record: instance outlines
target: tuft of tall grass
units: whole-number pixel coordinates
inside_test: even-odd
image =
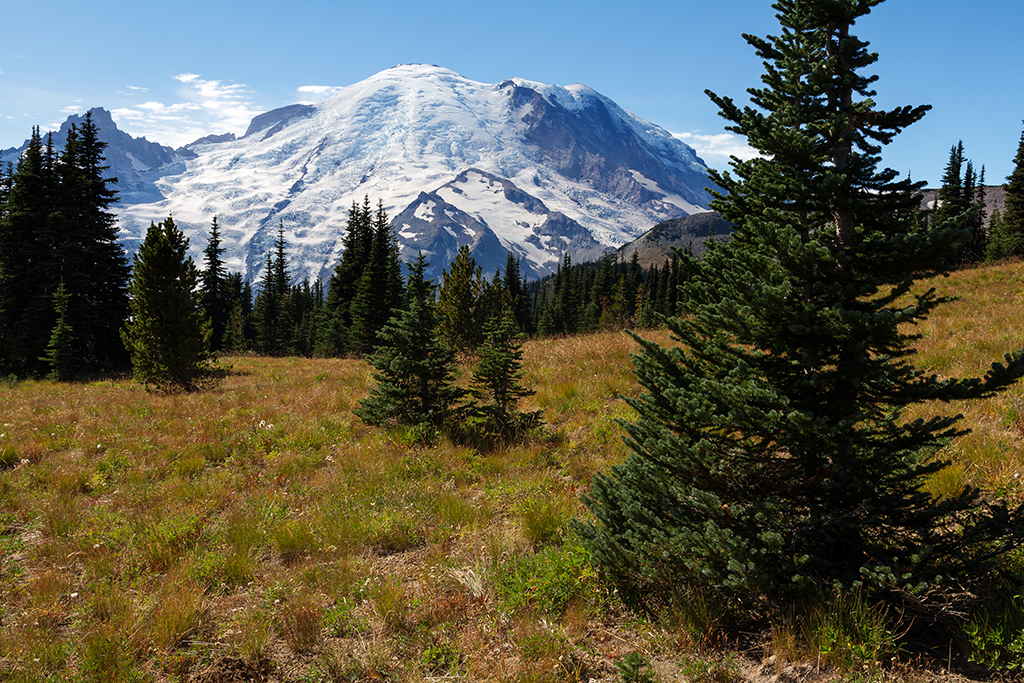
[[[189,578],[181,579],[173,575],[156,597],[155,603],[148,612],[144,621],[145,635],[155,648],[169,653],[194,637],[198,637],[206,627],[210,609],[202,587]]]
[[[537,496],[529,499],[522,505],[520,513],[520,525],[525,538],[534,546],[538,547],[562,541],[567,531],[569,522],[574,514],[574,510],[564,498],[551,496]]]
[[[277,616],[279,630],[285,642],[294,653],[303,653],[313,651],[320,645],[323,639],[321,631],[324,618],[324,610],[317,602],[308,596],[301,596],[297,599],[287,601],[282,604]]]
[[[775,655],[786,661],[814,659],[845,672],[873,671],[880,669],[883,659],[888,659],[901,649],[890,615],[884,604],[871,604],[861,592],[836,591],[829,594],[808,596],[805,602],[795,606],[772,625],[772,645]]]
[[[285,520],[270,530],[270,537],[282,560],[287,565],[292,565],[313,552],[316,547],[316,539],[308,524],[301,520]]]
[[[386,579],[377,582],[371,590],[369,598],[374,611],[385,633],[410,633],[414,627],[411,617],[415,606],[405,587],[399,582],[392,579]]]

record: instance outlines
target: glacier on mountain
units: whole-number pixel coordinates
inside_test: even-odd
[[[404,259],[411,260],[422,250],[431,262],[431,275],[437,276],[464,243],[489,275],[503,266],[509,250],[521,259],[522,272],[537,277],[553,272],[567,250],[575,261],[590,259],[626,243],[660,221],[707,210],[710,199],[705,165],[690,147],[661,128],[621,109],[612,101],[584,85],[553,86],[515,78],[493,85],[471,81],[446,68],[403,64],[346,87],[317,105],[292,105],[256,117],[243,137],[212,136],[152,161],[135,151],[123,163],[133,171],[133,183],[117,210],[124,243],[133,252],[150,224],[171,215],[191,239],[191,251],[198,261],[212,218],[217,215],[227,267],[257,282],[281,223],[293,277],[327,278],[340,257],[350,206],[368,196],[374,204],[380,199],[393,220]],[[107,151],[108,161],[119,154],[112,144]]]

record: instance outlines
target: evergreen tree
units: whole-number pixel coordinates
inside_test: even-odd
[[[0,372],[25,376],[41,371],[46,367],[38,359],[46,345],[54,325],[53,302],[46,286],[55,271],[51,254],[48,224],[56,189],[52,160],[45,150],[38,128],[34,128],[26,150],[19,159],[15,170],[8,182],[6,206],[0,228],[0,359]]]
[[[377,351],[366,360],[375,370],[373,377],[376,383],[368,397],[362,400],[353,412],[366,423],[375,425],[396,424],[440,429],[449,420],[461,412],[460,403],[467,393],[453,383],[456,365],[454,352],[439,341],[435,333],[436,324],[433,282],[424,279],[427,264],[421,253],[410,269],[406,291],[407,309],[398,311],[380,333]]]
[[[44,361],[50,368],[46,378],[58,381],[62,381],[72,378],[79,366],[78,359],[73,348],[74,333],[66,319],[67,303],[69,296],[62,281],[54,295],[54,307],[57,320],[52,332],[45,354],[40,360]]]
[[[349,304],[349,315],[351,327],[348,336],[348,351],[358,353],[371,352],[376,345],[378,333],[391,318],[394,310],[401,306],[403,295],[398,243],[383,205],[380,201],[372,223],[370,249],[356,287],[354,296]]]
[[[1002,224],[1003,248],[1000,257],[1019,256],[1024,254],[1024,132],[1022,132],[1017,151],[1014,160],[1014,167],[1005,184],[1005,198],[1004,209],[1001,216]]]
[[[475,350],[483,342],[483,327],[488,315],[484,300],[487,283],[468,246],[464,245],[459,248],[455,258],[442,274],[442,283],[438,298],[438,336],[445,343],[457,351],[463,353]]]
[[[503,289],[508,295],[515,318],[520,330],[528,336],[534,332],[530,307],[530,300],[527,294],[522,278],[519,259],[509,252],[507,256],[506,266],[504,272],[502,282]]]
[[[251,319],[253,306],[251,285],[248,281],[243,282],[241,272],[230,272],[225,279],[226,307],[230,312],[222,344],[223,351],[240,352],[249,348],[254,338]]]
[[[972,231],[968,252],[969,263],[978,263],[985,260],[988,249],[989,234],[988,229],[987,200],[987,192],[985,184],[985,166],[983,165],[978,175],[973,194],[973,207],[974,211],[969,226]]]
[[[373,229],[370,202],[367,194],[361,207],[354,201],[349,211],[347,230],[343,242],[344,249],[341,260],[334,270],[329,282],[326,302],[327,322],[320,334],[318,345],[321,355],[335,355],[349,351],[349,333],[353,323],[351,305],[357,294],[362,276],[373,248]]]
[[[951,148],[950,157],[943,176],[943,183],[937,194],[937,205],[930,218],[931,223],[940,224],[951,220],[950,226],[960,226],[971,231],[970,237],[961,250],[959,259],[962,264],[972,264],[981,261],[986,255],[988,234],[986,229],[985,216],[984,167],[980,175],[975,172],[972,160],[965,159],[963,142],[961,141]]]
[[[211,339],[211,350],[216,351],[224,350],[224,338],[231,311],[228,305],[228,294],[226,290],[227,271],[222,257],[225,250],[221,245],[221,241],[217,217],[215,215],[211,225],[207,245],[204,251],[204,267],[201,273],[200,290],[202,306],[210,320],[212,332]]]
[[[109,168],[103,164],[106,143],[101,141],[91,113],[87,112],[78,132],[76,146],[66,145],[65,156],[75,169],[73,183],[62,191],[65,206],[69,208],[60,238],[66,244],[61,272],[71,295],[68,305],[70,323],[75,330],[80,355],[88,367],[100,369],[119,366],[128,360],[118,332],[129,314],[128,288],[130,270],[128,258],[118,239],[118,228],[111,208],[118,200],[115,186],[118,179],[105,175]]]
[[[519,330],[509,299],[505,297],[498,315],[487,322],[484,332],[485,340],[477,352],[478,360],[472,374],[473,388],[471,392],[475,400],[484,402],[479,408],[489,423],[488,432],[492,431],[504,440],[514,439],[524,430],[539,424],[542,418],[540,411],[523,413],[518,410],[519,401],[536,393],[522,385],[524,372],[522,366],[522,341],[524,336]]]
[[[904,586],[978,575],[988,561],[1024,542],[1021,514],[968,488],[939,502],[922,488],[927,478],[947,465],[933,455],[956,431],[956,415],[907,421],[903,409],[920,401],[974,398],[1001,389],[1024,373],[1024,352],[1018,351],[979,380],[940,379],[913,368],[912,326],[943,301],[932,291],[910,294],[915,279],[943,272],[967,236],[959,225],[933,225],[913,233],[919,187],[878,166],[881,146],[923,116],[928,107],[874,108],[871,78],[861,73],[877,59],[849,28],[882,0],[779,0],[774,5],[783,29],[778,37],[746,37],[764,62],[763,87],[750,90],[752,107],[709,93],[733,131],[744,135],[760,157],[731,163],[735,174],[711,172],[712,179],[726,191],[712,205],[737,227],[730,243],[712,245],[684,285],[680,313],[667,323],[679,345],[668,349],[644,340],[634,370],[645,392],[631,402],[639,417],[627,426],[630,455],[624,463],[596,476],[585,500],[597,521],[577,526],[585,544],[631,602],[650,605],[687,581],[751,607],[764,597],[783,598],[812,586]]]
[[[213,363],[209,348],[210,326],[201,306],[197,289],[199,275],[191,257],[187,256],[188,240],[169,217],[160,223],[151,225],[134,258],[133,276],[130,287],[131,301],[131,318],[121,332],[125,346],[130,350],[134,377],[140,382],[165,390],[198,391],[221,373]]]
[[[932,221],[939,223],[950,219],[959,220],[968,206],[964,194],[964,180],[962,174],[963,166],[965,161],[963,141],[959,141],[951,147],[949,158],[942,179],[942,184],[937,194],[936,206],[932,214]]]
[[[1002,217],[998,208],[996,208],[989,220],[988,229],[988,238],[986,248],[986,261],[990,262],[994,262],[1004,258],[1004,254],[1009,252],[1008,239],[1004,232]]]
[[[260,353],[271,356],[281,356],[290,352],[293,327],[290,306],[290,277],[288,273],[283,224],[283,220],[279,225],[278,235],[273,248],[268,255],[259,293],[254,304],[253,317],[256,339],[256,346]]]
[[[88,114],[80,129],[72,125],[63,151],[58,155],[49,135],[44,145],[36,127],[25,152],[19,161],[17,170],[5,178],[5,207],[0,218],[0,303],[0,365],[21,375],[44,371],[43,352],[55,324],[54,298],[61,282],[65,285],[64,324],[76,330],[70,351],[78,367],[94,369],[117,366],[127,359],[118,332],[127,315],[127,285],[129,273],[127,258],[118,242],[115,219],[109,208],[118,199],[111,186],[117,179],[104,177],[107,167],[102,165],[104,144]]]

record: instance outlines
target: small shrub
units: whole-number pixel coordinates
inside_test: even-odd
[[[656,683],[657,679],[651,663],[650,659],[638,651],[633,651],[628,654],[621,660],[614,665],[618,674],[620,683]]]
[[[724,659],[713,656],[696,656],[685,658],[680,666],[681,672],[685,678],[693,683],[741,683],[746,680],[739,672],[735,661],[731,656]]]
[[[189,513],[174,517],[170,517],[148,527],[143,535],[141,552],[147,566],[154,571],[167,571],[176,565],[178,560],[196,546],[203,533],[204,521],[201,517]]]
[[[243,611],[226,624],[223,633],[224,638],[242,658],[251,661],[261,661],[265,659],[267,650],[274,638],[273,628],[273,621],[267,615],[265,610]]]
[[[400,582],[389,580],[378,583],[372,590],[370,599],[376,613],[386,632],[402,632],[409,633],[412,629],[411,616],[414,605]]]
[[[24,630],[19,637],[20,641],[19,645],[22,650],[22,661],[30,663],[34,673],[38,674],[44,672],[57,672],[66,666],[70,653],[69,644],[55,634],[55,627],[51,625],[40,625]]]
[[[457,648],[450,641],[437,644],[428,645],[423,651],[420,658],[421,664],[426,671],[436,675],[443,675],[452,674],[458,671],[461,664],[462,658]]]
[[[200,633],[205,625],[208,612],[208,607],[201,587],[190,580],[179,582],[172,579],[157,597],[156,603],[145,621],[150,638],[154,646],[167,652],[171,652],[190,638]]]
[[[192,571],[194,578],[209,588],[214,590],[223,586],[229,588],[242,586],[250,582],[253,578],[258,564],[253,551],[246,551],[234,548],[229,548],[224,551],[217,551],[204,554],[197,559]]]
[[[370,624],[364,618],[355,614],[359,604],[354,600],[344,598],[325,611],[323,622],[329,635],[336,638],[348,637],[368,633]]]
[[[407,515],[390,512],[382,515],[376,520],[371,528],[367,541],[378,553],[387,554],[405,551],[422,545],[425,541],[420,525],[417,520]]]
[[[130,683],[144,680],[134,654],[136,649],[126,632],[113,623],[104,623],[93,629],[86,632],[82,640],[80,668],[85,681]]]
[[[661,616],[667,628],[676,633],[683,634],[695,647],[713,647],[721,644],[722,625],[729,617],[730,605],[719,592],[706,588],[700,579],[689,582],[681,582],[671,591]]]
[[[837,592],[830,595],[812,597],[797,607],[783,620],[772,626],[773,641],[777,651],[791,661],[810,656],[844,671],[874,670],[884,655],[899,651],[899,645],[891,629],[887,612],[883,605],[870,605],[860,592]]]
[[[192,479],[201,474],[205,469],[207,464],[204,456],[200,453],[190,453],[182,456],[175,462],[174,468],[177,474],[183,478]]]
[[[59,496],[47,504],[43,511],[43,527],[48,536],[55,538],[66,538],[76,531],[81,526],[81,516],[76,499],[70,496]]]
[[[961,648],[970,660],[996,670],[1017,670],[1024,667],[1024,596],[1013,594],[1004,589],[998,592],[985,603],[964,627],[959,639]]]
[[[512,559],[495,571],[495,581],[499,599],[504,609],[511,611],[533,610],[540,614],[560,617],[572,599],[581,599],[586,603],[596,589],[596,576],[585,551],[577,542],[570,542],[560,546],[549,546],[534,554]]]

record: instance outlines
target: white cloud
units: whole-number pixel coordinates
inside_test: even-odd
[[[199,74],[182,73],[172,77],[180,84],[174,93],[178,101],[171,102],[152,100],[133,106],[113,110],[112,115],[132,135],[143,135],[154,141],[176,147],[186,144],[206,135],[230,132],[241,134],[245,132],[252,118],[264,111],[253,103],[253,95],[244,84],[236,84],[204,79]],[[129,86],[131,90],[148,92],[148,88]]]
[[[307,85],[298,87],[298,93],[302,96],[309,96],[315,99],[309,100],[304,98],[301,102],[303,104],[311,104],[321,101],[330,97],[342,89],[340,86]]]
[[[706,134],[699,131],[682,133],[673,133],[673,135],[692,147],[697,153],[710,167],[723,170],[728,167],[731,157],[735,156],[741,160],[748,160],[759,156],[758,152],[747,144],[742,137],[730,133]]]

